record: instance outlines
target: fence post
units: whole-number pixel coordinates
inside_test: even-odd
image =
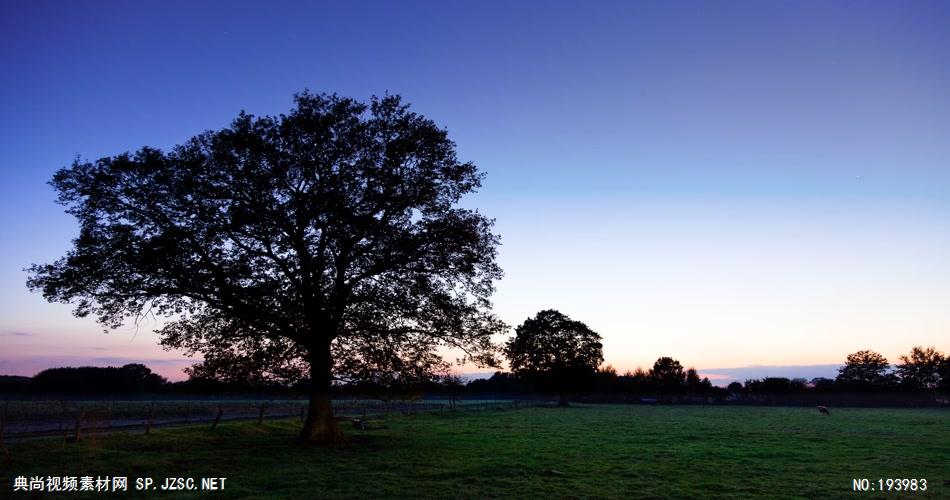
[[[260,406],[259,418],[258,419],[258,424],[262,424],[264,419],[265,407],[266,403],[262,403]]]
[[[111,429],[112,425],[111,424],[113,414],[115,410],[115,401],[111,401],[109,404],[106,415],[106,426],[105,424],[106,429]]]
[[[67,427],[66,420],[67,416],[66,411],[66,404],[64,400],[62,403],[62,410],[60,422],[60,429],[63,433],[63,447],[65,448],[66,443],[68,439],[68,435],[69,431]]]
[[[305,414],[306,408],[305,406],[301,406],[300,409],[301,410],[300,413],[301,422],[304,422],[305,420]]]
[[[149,435],[151,431],[153,424],[154,405],[149,407],[149,412],[147,417],[145,433],[147,435]]]
[[[81,438],[82,423],[84,418],[85,413],[84,409],[78,413],[75,426],[74,441],[79,442]]]
[[[6,450],[3,443],[3,439],[5,427],[6,417],[9,403],[5,403],[3,411],[0,415],[0,449]]]
[[[221,406],[220,405],[216,416],[211,427],[211,429],[213,432],[220,421],[220,420],[223,414],[223,407]]]

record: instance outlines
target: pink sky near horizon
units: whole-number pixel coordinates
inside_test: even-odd
[[[185,380],[183,369],[200,360],[200,356],[189,358],[175,351],[165,351],[157,343],[157,337],[149,328],[123,329],[104,334],[91,320],[71,318],[78,326],[83,326],[81,333],[73,333],[74,346],[63,348],[63,335],[56,333],[38,333],[22,331],[1,331],[0,338],[5,350],[0,355],[0,375],[32,376],[44,369],[67,366],[118,366],[129,363],[143,363],[156,372],[172,381]],[[678,358],[685,367],[696,367],[702,376],[707,376],[715,385],[725,385],[732,381],[768,376],[803,377],[809,379],[817,376],[834,377],[836,364],[766,365],[705,366],[691,363],[689,359]],[[629,363],[622,362],[608,351],[605,364],[611,364],[620,374],[640,368],[649,369],[657,356]],[[473,366],[456,367],[458,372],[471,377],[489,376],[495,370]],[[49,305],[54,309],[64,307]],[[445,358],[453,359],[449,353]],[[896,362],[896,355],[891,359]]]
[[[498,223],[503,239],[499,261],[506,273],[494,297],[495,312],[512,327],[542,309],[555,308],[585,323],[602,335],[606,361],[622,371],[649,367],[659,356],[671,356],[699,370],[737,367],[823,365],[842,363],[848,354],[866,348],[882,353],[893,363],[915,345],[932,346],[947,353],[950,327],[950,265],[944,256],[950,247],[950,232],[938,231],[945,223],[929,205],[870,205],[855,201],[847,211],[814,201],[809,207],[796,207],[794,212],[770,202],[747,200],[757,208],[738,214],[732,202],[640,201],[643,209],[627,213],[610,207],[615,201],[603,199],[565,208],[535,201],[535,210],[505,202]],[[51,304],[24,288],[25,272],[4,273],[0,297],[0,372],[15,368],[20,375],[46,368],[41,360],[67,356],[76,360],[119,359],[164,365],[157,371],[173,379],[188,362],[179,353],[162,351],[153,330],[161,324],[152,318],[105,334],[93,318],[74,318],[69,305]],[[594,213],[610,213],[633,228],[628,232],[607,232],[582,225]],[[54,260],[69,245],[62,233],[55,248],[34,257],[38,261]],[[567,242],[549,228],[556,222],[578,229]],[[549,217],[550,224],[529,224],[539,213]],[[802,218],[822,221],[806,225]]]
[[[117,366],[132,363],[143,363],[154,372],[172,381],[179,381],[187,378],[183,370],[193,364],[196,360],[185,358],[133,358],[66,356],[27,356],[23,357],[11,357],[0,359],[0,375],[32,376],[47,368],[64,367],[94,366],[98,367]],[[733,381],[743,381],[750,378],[761,378],[767,376],[782,376],[788,378],[802,377],[808,379],[820,376],[834,378],[833,368],[828,365],[807,365],[805,366],[757,366],[726,368],[712,368],[716,373],[706,371],[702,368],[698,368],[699,376],[708,378],[715,385],[723,386]],[[472,371],[463,371],[461,375],[471,378],[482,378],[490,376],[494,372],[474,367]],[[619,370],[622,375],[627,370]]]

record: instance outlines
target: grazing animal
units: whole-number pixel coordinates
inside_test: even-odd
[[[830,416],[831,415],[829,409],[824,406],[816,406],[817,410],[822,414]]]

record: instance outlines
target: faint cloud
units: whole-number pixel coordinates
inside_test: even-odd
[[[0,336],[7,336],[24,337],[28,337],[33,335],[33,334],[29,332],[17,331],[3,331],[5,332],[0,332]]]

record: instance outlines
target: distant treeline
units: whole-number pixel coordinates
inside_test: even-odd
[[[621,374],[609,365],[600,369],[595,373],[584,394],[606,395],[665,396],[713,396],[737,398],[750,395],[779,395],[821,393],[827,394],[842,393],[875,394],[950,392],[950,358],[933,348],[914,347],[908,355],[900,356],[898,365],[892,366],[884,356],[869,350],[862,350],[848,356],[835,379],[820,377],[810,379],[800,378],[770,377],[733,382],[724,388],[712,385],[707,378],[700,378],[694,368],[684,369],[678,360],[667,357],[659,358],[650,370],[639,369]],[[468,392],[504,394],[526,392],[532,389],[510,373],[496,372],[491,378],[470,381],[465,387]]]
[[[865,349],[849,355],[836,378],[815,378],[811,379],[775,377],[734,382],[724,388],[715,386],[692,368],[685,369],[679,361],[670,357],[660,357],[649,370],[638,369],[620,375],[610,364],[597,370],[582,384],[575,385],[575,396],[598,396],[620,400],[630,397],[658,398],[673,401],[668,396],[722,400],[802,394],[878,394],[950,392],[950,357],[933,348],[914,347],[908,355],[902,356],[894,367],[880,354]],[[45,370],[33,377],[0,376],[0,393],[28,395],[131,395],[246,394],[297,395],[306,393],[307,380],[291,385],[276,383],[227,382],[196,378],[172,383],[141,364],[128,364],[121,367],[104,367],[56,368]],[[363,397],[381,399],[419,398],[423,395],[447,397],[522,396],[541,393],[538,385],[506,372],[497,372],[490,377],[463,382],[458,376],[433,377],[431,381],[398,387],[375,384],[336,384],[334,391],[338,397]]]
[[[166,378],[154,373],[144,364],[129,364],[119,367],[69,367],[46,369],[33,377],[11,376],[0,376],[0,394],[50,395],[118,395],[205,394],[283,391],[290,393],[293,389],[279,385],[230,383],[211,380],[192,379],[176,382],[169,382]]]

